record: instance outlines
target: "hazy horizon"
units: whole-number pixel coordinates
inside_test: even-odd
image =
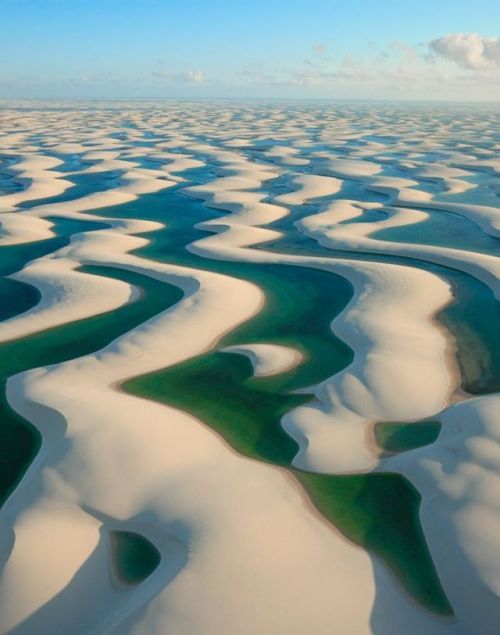
[[[416,12],[414,3],[404,0],[395,6],[374,0],[363,0],[351,6],[319,0],[305,4],[299,1],[259,0],[249,6],[218,0],[208,4],[201,1],[124,0],[118,4],[110,0],[75,0],[69,3],[58,0],[0,0],[2,21],[0,47],[0,97],[4,99],[276,99],[320,99],[432,101],[500,101],[500,38],[492,25],[500,24],[500,4],[487,0],[477,3],[422,0]]]

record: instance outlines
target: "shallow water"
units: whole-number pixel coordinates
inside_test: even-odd
[[[372,233],[370,237],[375,239],[414,244],[431,245],[464,250],[492,255],[500,255],[500,240],[483,232],[475,223],[457,214],[439,210],[430,210],[423,207],[419,207],[428,214],[429,218],[412,225],[381,229]]]
[[[111,532],[112,549],[115,571],[121,582],[127,585],[136,585],[140,583],[150,576],[158,566],[161,560],[161,555],[157,548],[149,541],[144,537],[139,534],[133,532],[116,530]]]

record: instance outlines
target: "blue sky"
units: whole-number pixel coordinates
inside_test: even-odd
[[[85,0],[0,0],[0,97],[12,98],[253,97],[447,99],[500,99],[500,41],[494,29],[500,26],[500,2],[491,0],[353,0],[349,1],[321,0]]]

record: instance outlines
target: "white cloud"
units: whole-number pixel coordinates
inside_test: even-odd
[[[202,83],[205,81],[203,73],[201,70],[189,69],[187,72],[183,73],[178,76],[179,80],[185,83]]]
[[[429,45],[432,51],[437,55],[454,62],[464,68],[471,70],[477,70],[500,69],[500,38],[492,38],[482,37],[475,33],[471,33],[465,34],[460,33],[456,34],[449,34],[440,38],[431,41]]]
[[[500,67],[500,39],[481,37],[475,34],[450,34],[427,43],[410,43],[394,40],[383,46],[372,44],[365,53],[348,54],[341,58],[332,58],[324,54],[327,48],[320,44],[312,47],[316,55],[311,59],[305,59],[298,65],[282,68],[259,64],[245,67],[239,74],[244,85],[276,88],[300,88],[313,94],[324,89],[326,95],[335,92],[369,93],[374,95],[393,94],[404,96],[422,94],[428,96],[457,95],[465,86],[477,89],[477,98],[483,97],[491,98],[491,88],[498,77],[497,71]],[[453,60],[458,68],[453,69],[447,61]],[[472,68],[482,72],[470,72]]]

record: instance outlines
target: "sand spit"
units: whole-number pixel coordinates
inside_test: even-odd
[[[230,346],[220,350],[224,352],[237,353],[247,356],[251,361],[254,371],[254,377],[263,377],[270,376],[282,373],[292,369],[301,363],[302,359],[301,353],[289,347],[267,344],[251,344],[246,345]]]

